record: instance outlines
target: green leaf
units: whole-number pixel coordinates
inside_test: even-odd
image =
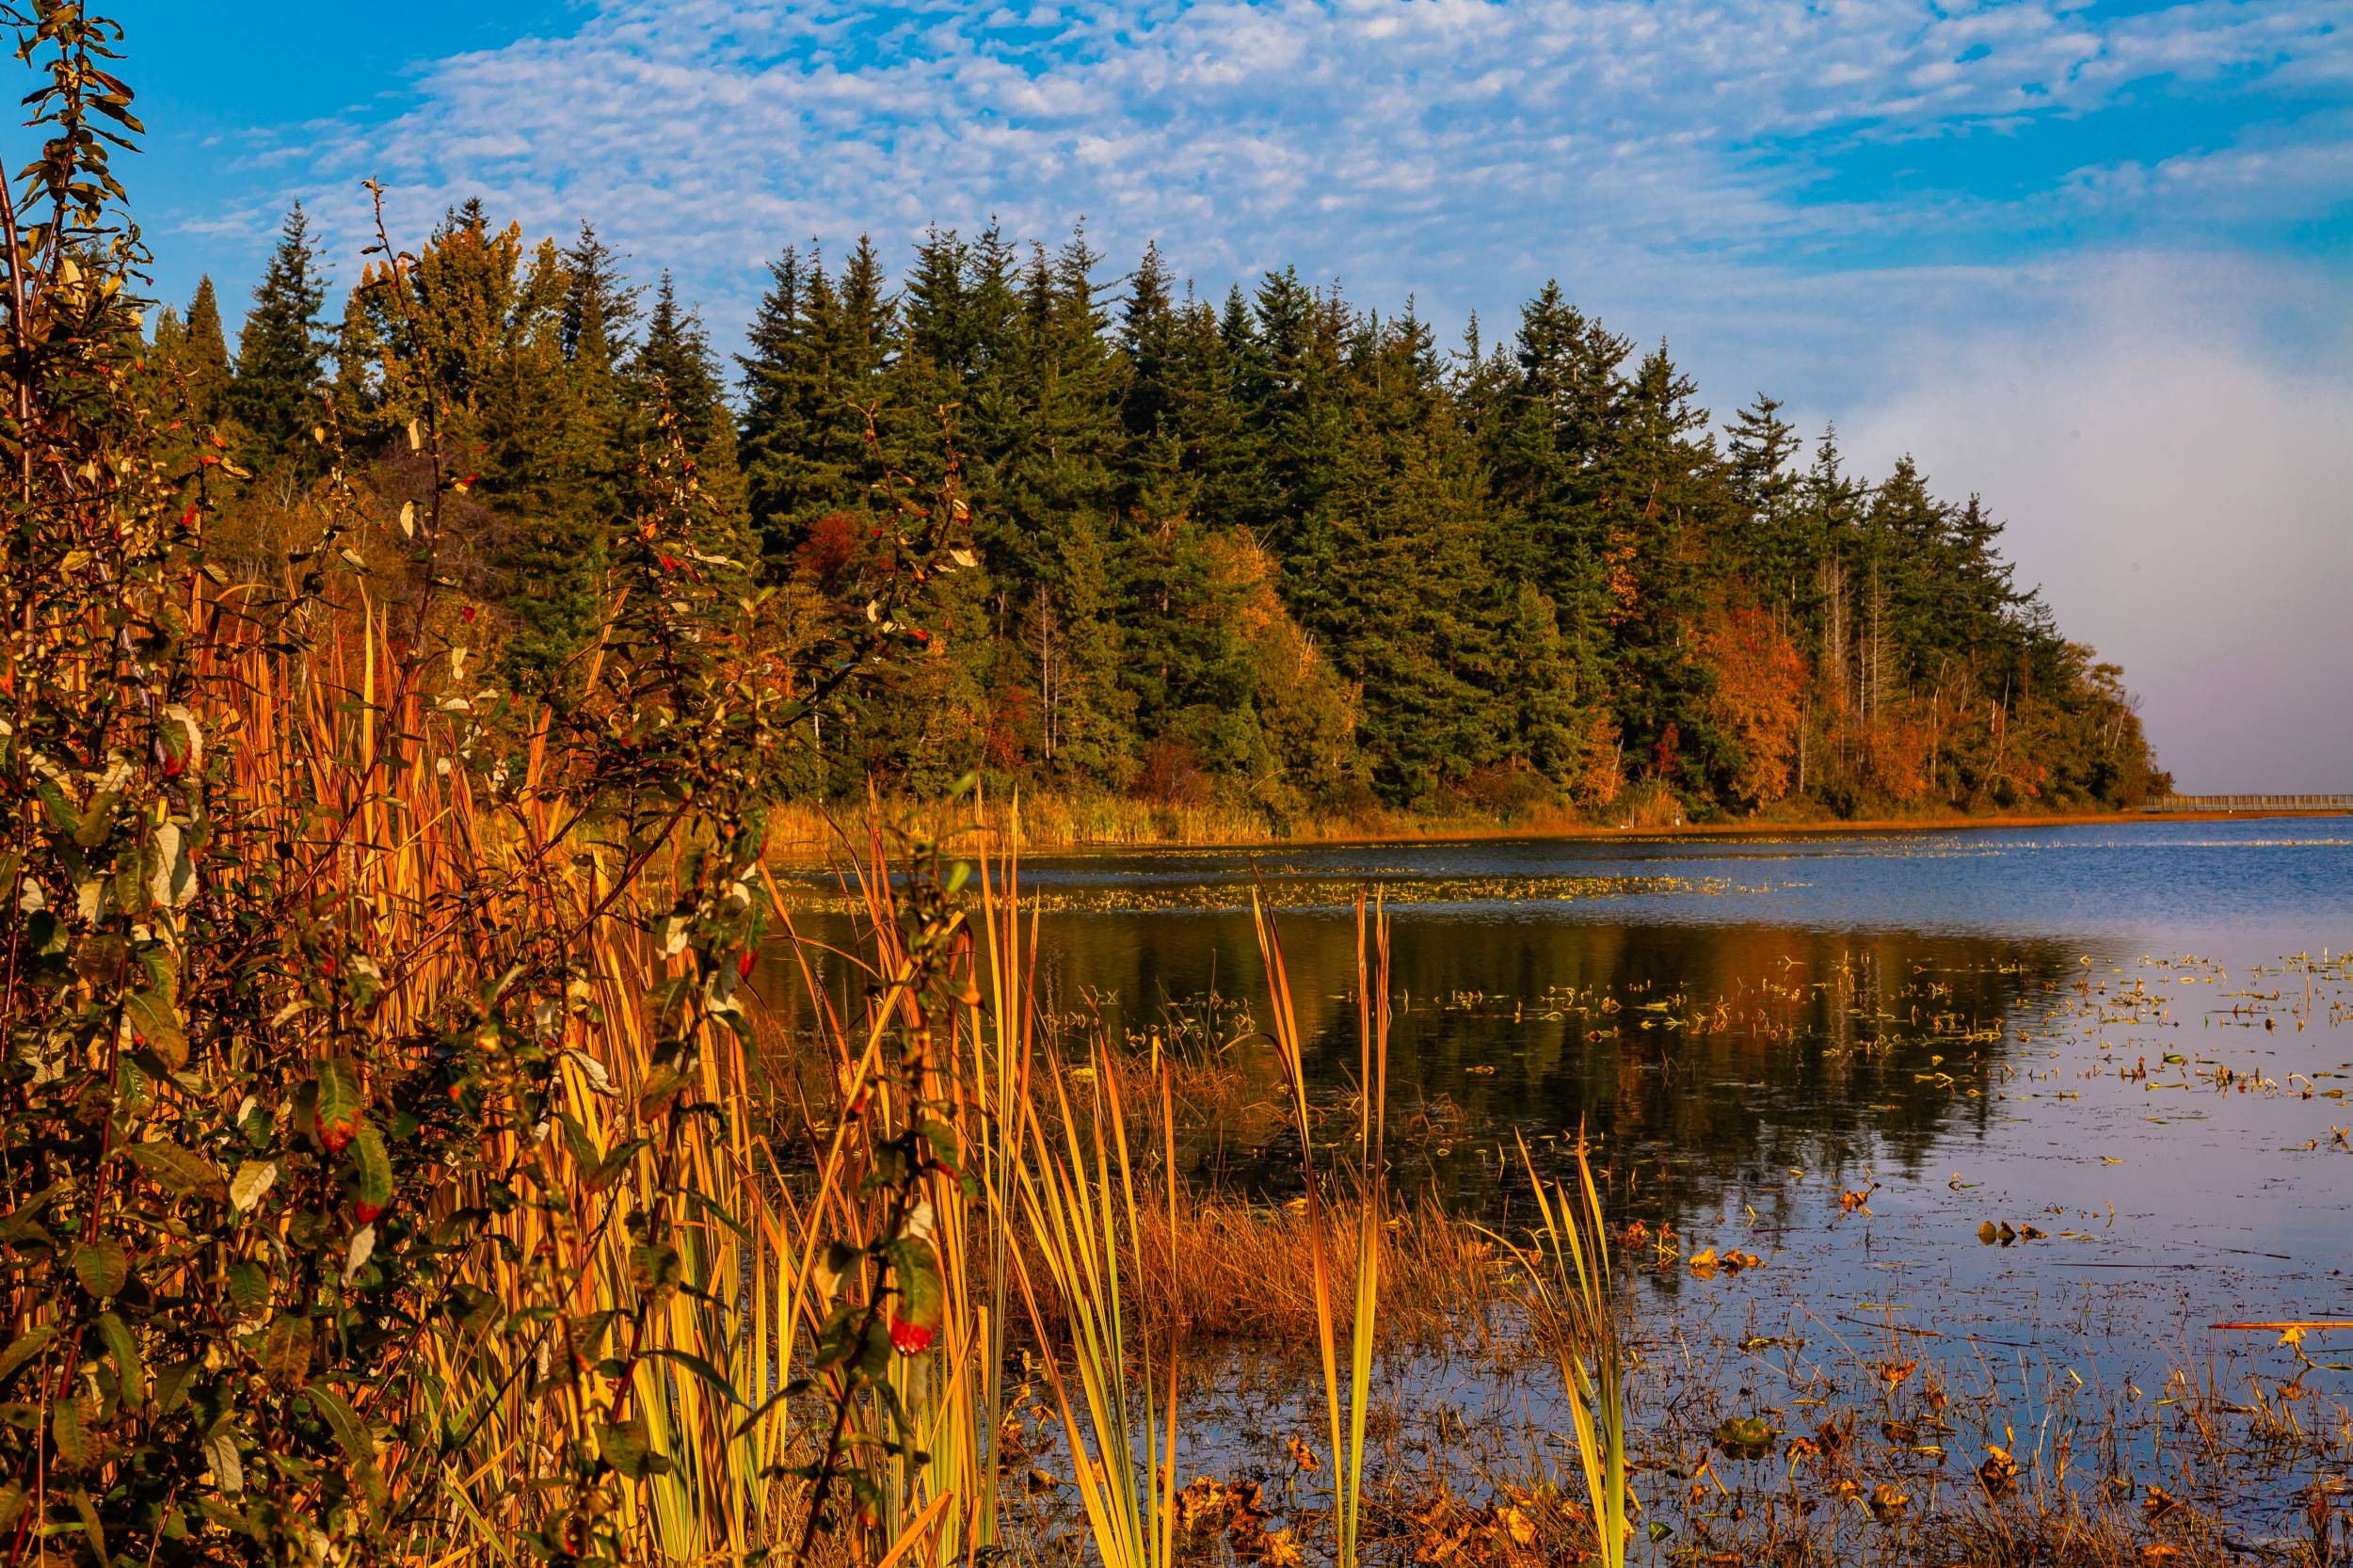
[[[245,1487],[242,1464],[232,1430],[225,1424],[204,1438],[202,1448],[217,1488],[228,1496],[240,1496]]]
[[[252,1317],[270,1301],[270,1288],[266,1273],[259,1262],[248,1259],[231,1264],[227,1271],[230,1294],[240,1317]]]
[[[77,846],[86,849],[95,848],[104,840],[112,827],[114,812],[121,797],[121,792],[109,790],[96,793],[73,828],[72,837]]]
[[[124,1003],[124,1016],[137,1040],[155,1052],[174,1072],[186,1066],[189,1055],[184,1028],[169,998],[150,990],[133,994]]]
[[[568,1153],[577,1167],[584,1172],[595,1172],[602,1163],[603,1156],[580,1122],[569,1113],[558,1112],[557,1119]]]
[[[126,1144],[120,1152],[145,1175],[174,1194],[225,1197],[227,1190],[218,1171],[211,1161],[169,1141]]]
[[[359,1217],[362,1223],[370,1222],[390,1208],[393,1190],[392,1176],[388,1151],[380,1131],[372,1122],[362,1121],[357,1128],[349,1152],[353,1160],[357,1180],[356,1200],[363,1208]]]
[[[102,1522],[95,1504],[87,1490],[77,1488],[72,1495],[72,1501],[84,1529],[90,1541],[96,1561],[104,1563],[110,1560],[105,1544],[105,1537]]]
[[[689,1087],[688,1080],[670,1064],[664,1062],[645,1077],[640,1092],[638,1109],[641,1119],[650,1122],[665,1114],[676,1101]]]
[[[676,1247],[666,1243],[633,1246],[629,1255],[632,1283],[646,1290],[658,1292],[680,1285],[686,1279],[683,1262]]]
[[[1770,1451],[1777,1434],[1763,1416],[1731,1416],[1721,1422],[1713,1434],[1713,1440],[1728,1458],[1752,1460],[1763,1458]]]
[[[355,1133],[364,1104],[356,1066],[348,1058],[337,1057],[321,1064],[317,1083],[315,1113],[322,1138],[330,1141]]]
[[[242,1212],[253,1209],[279,1176],[280,1170],[276,1161],[247,1160],[242,1163],[230,1184],[230,1195],[232,1206]]]
[[[52,1411],[52,1435],[58,1460],[65,1469],[76,1471],[90,1467],[98,1458],[101,1445],[98,1437],[85,1423],[79,1404],[72,1398],[57,1401]]]
[[[176,1412],[186,1399],[190,1384],[200,1366],[200,1362],[186,1360],[165,1367],[156,1374],[154,1399],[159,1415],[168,1416]]]
[[[128,1278],[128,1255],[122,1243],[114,1238],[102,1238],[76,1248],[72,1257],[75,1275],[91,1297],[104,1301],[118,1295]]]
[[[136,1337],[127,1324],[116,1312],[109,1310],[99,1315],[96,1325],[100,1337],[116,1365],[124,1406],[137,1410],[144,1405],[146,1396],[144,1366]]]
[[[0,1386],[4,1386],[24,1364],[40,1353],[55,1338],[56,1331],[54,1324],[40,1324],[26,1332],[0,1352]]]
[[[672,1466],[669,1459],[652,1450],[647,1422],[641,1417],[632,1417],[624,1422],[600,1425],[598,1430],[600,1449],[606,1461],[617,1471],[633,1480],[643,1480],[668,1473]]]
[[[939,1327],[944,1312],[944,1288],[937,1266],[936,1254],[930,1241],[909,1238],[891,1243],[889,1250],[893,1270],[893,1282],[900,1296],[893,1316],[902,1321],[933,1332]]]
[[[323,1386],[312,1386],[303,1395],[321,1413],[373,1505],[381,1510],[386,1496],[385,1484],[376,1461],[374,1443],[359,1416],[337,1392]]]
[[[671,1347],[659,1347],[648,1352],[649,1356],[667,1360],[686,1369],[713,1388],[726,1400],[741,1407],[744,1403],[738,1396],[729,1380],[706,1359],[688,1352]]]

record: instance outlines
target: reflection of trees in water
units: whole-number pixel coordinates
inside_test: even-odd
[[[1520,1130],[1542,1156],[1582,1125],[1603,1141],[1623,1195],[1650,1217],[1678,1218],[1747,1198],[1771,1223],[1788,1202],[1790,1168],[1828,1179],[1865,1164],[1916,1172],[1941,1138],[1984,1127],[1993,1107],[1984,1070],[2001,1062],[2020,1001],[2073,975],[2075,949],[2051,940],[1887,932],[1850,934],[1767,927],[1478,920],[1408,913],[1396,918],[1392,957],[1391,1144],[1401,1191],[1430,1184],[1453,1206],[1492,1210],[1509,1194],[1493,1156]],[[1266,986],[1247,916],[1088,913],[1041,922],[1037,972],[1042,1003],[1067,1019],[1098,1007],[1113,1038],[1166,1027],[1168,1011],[1212,992],[1245,1004],[1263,1022]],[[1357,1072],[1354,921],[1345,915],[1291,912],[1279,920],[1303,1035],[1328,1093],[1343,1095]],[[1280,1192],[1297,1170],[1293,1152],[1260,1141],[1274,1120],[1207,1131],[1193,1155],[1204,1173],[1246,1191]],[[1244,1041],[1229,1056],[1273,1097],[1279,1086],[1271,1052]]]

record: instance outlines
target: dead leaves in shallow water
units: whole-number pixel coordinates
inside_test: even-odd
[[[2015,1492],[2019,1468],[2017,1462],[2007,1448],[1988,1443],[1986,1459],[1978,1465],[1977,1473],[1980,1483],[1990,1498],[2000,1500]]]
[[[1590,1512],[1548,1485],[1501,1488],[1485,1505],[1473,1509],[1442,1490],[1406,1516],[1413,1562],[1432,1568],[1542,1568],[1591,1559],[1593,1525]]]
[[[1202,1476],[1175,1493],[1173,1521],[1177,1534],[1187,1537],[1224,1534],[1236,1560],[1268,1568],[1296,1568],[1305,1559],[1292,1528],[1266,1529],[1272,1514],[1264,1506],[1261,1486],[1257,1482],[1228,1483]]]

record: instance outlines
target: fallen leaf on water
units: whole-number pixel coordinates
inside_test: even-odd
[[[1728,1417],[1720,1424],[1713,1433],[1713,1440],[1727,1457],[1745,1460],[1760,1459],[1769,1453],[1777,1433],[1763,1416]]]
[[[2007,1496],[2015,1490],[2019,1466],[2008,1449],[2000,1446],[1987,1444],[1987,1459],[1977,1467],[1977,1477],[1989,1496],[1997,1499]]]

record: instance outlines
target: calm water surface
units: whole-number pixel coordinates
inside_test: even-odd
[[[1461,1208],[1509,1204],[1497,1148],[1588,1128],[1605,1142],[1633,1211],[1707,1241],[1803,1262],[1810,1288],[1884,1302],[1889,1272],[1906,1272],[2013,1336],[2048,1326],[2054,1292],[2191,1301],[2183,1317],[2353,1317],[2353,1153],[2335,1133],[2353,1122],[2353,822],[2326,818],[1696,840],[1570,840],[1038,856],[1022,865],[1025,890],[1045,903],[1038,978],[1048,1007],[1067,1019],[1098,1013],[1114,1035],[1209,1038],[1273,1088],[1274,1064],[1262,1043],[1225,1043],[1263,1015],[1265,985],[1246,904],[1255,880],[1270,890],[1317,1068],[1336,1092],[1357,1072],[1353,888],[1380,888],[1393,915],[1391,1128],[1401,1186],[1427,1183]],[[1195,1158],[1245,1188],[1293,1168],[1267,1117],[1219,1130]],[[1974,1231],[1985,1220],[2047,1232],[2026,1245],[1980,1247]],[[1866,1215],[1839,1208],[1837,1196],[1876,1183]]]
[[[2353,1319],[2353,824],[2336,818],[1778,838],[1565,840],[1039,856],[1024,862],[1025,888],[1044,900],[1039,981],[1053,1013],[1171,1048],[1218,1050],[1266,1084],[1266,1105],[1206,1134],[1190,1157],[1239,1191],[1277,1191],[1296,1154],[1282,1146],[1272,1053],[1248,1034],[1266,995],[1246,903],[1255,878],[1273,901],[1317,1073],[1339,1094],[1357,1073],[1353,888],[1379,886],[1393,915],[1390,1129],[1398,1182],[1489,1218],[1526,1212],[1526,1191],[1504,1159],[1516,1133],[1550,1156],[1581,1125],[1602,1142],[1619,1215],[1677,1231],[1684,1261],[1644,1271],[1647,1333],[1742,1347],[1760,1400],[1795,1400],[1835,1356],[1851,1367],[1897,1351],[1967,1360],[2009,1414],[2067,1383],[2128,1399],[2178,1366],[2279,1374],[2270,1337],[2212,1328],[2240,1320]],[[1755,1253],[1763,1266],[1702,1278],[1687,1260],[1705,1248]],[[2322,1363],[2353,1360],[2353,1335],[2313,1347]],[[2322,1369],[2315,1390],[2343,1400],[2345,1374]]]

